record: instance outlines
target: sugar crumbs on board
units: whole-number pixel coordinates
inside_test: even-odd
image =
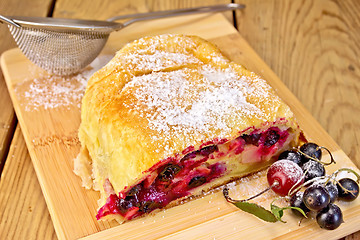
[[[55,76],[44,73],[34,79],[25,80],[14,87],[16,95],[22,107],[27,111],[37,111],[41,109],[49,109],[60,108],[70,109],[70,107],[75,107],[80,108],[81,104],[81,100],[86,88],[87,82],[94,72],[95,72],[105,65],[114,56],[108,55],[103,55],[98,57],[86,68],[81,72],[75,75],[69,76]],[[33,69],[29,69],[30,72],[35,70]]]

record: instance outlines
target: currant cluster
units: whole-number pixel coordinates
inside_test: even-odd
[[[316,214],[316,221],[320,227],[329,230],[337,229],[343,221],[343,215],[341,209],[334,203],[336,200],[351,201],[355,200],[359,194],[359,187],[360,175],[350,169],[339,169],[331,175],[326,175],[325,166],[336,162],[335,161],[330,151],[313,143],[305,143],[298,149],[285,151],[280,154],[277,161],[270,166],[267,172],[268,188],[256,195],[244,200],[235,200],[229,197],[228,189],[224,188],[223,192],[226,200],[244,211],[251,213],[264,220],[271,222],[282,221],[283,210],[290,208],[296,215],[302,216],[306,216],[311,212]],[[291,206],[281,208],[271,203],[271,212],[253,203],[248,203],[248,201],[262,194],[270,189],[282,197],[289,200]],[[357,176],[357,182],[350,178],[337,179],[337,174],[341,171],[346,171],[351,172]],[[326,150],[329,153],[331,162],[322,162],[322,150]]]
[[[307,214],[311,211],[315,212],[317,222],[321,228],[332,230],[338,228],[343,221],[342,211],[334,202],[338,199],[346,201],[352,201],[356,199],[359,194],[359,186],[356,181],[349,178],[345,178],[338,180],[333,179],[329,177],[325,177],[326,172],[324,165],[331,164],[321,162],[322,153],[321,151],[321,147],[314,143],[307,143],[302,145],[299,150],[294,150],[286,151],[280,154],[277,162],[276,162],[269,168],[271,169],[274,164],[284,161],[290,161],[297,165],[296,169],[301,168],[304,180],[299,179],[298,182],[305,187],[305,191],[295,191],[302,187],[292,187],[293,192],[289,189],[288,193],[291,197],[290,202],[290,206],[302,209],[305,214]],[[299,215],[299,211],[292,209],[295,214]],[[272,174],[268,172],[268,179],[272,177]],[[292,178],[290,173],[284,173],[286,175],[290,175],[288,178]]]

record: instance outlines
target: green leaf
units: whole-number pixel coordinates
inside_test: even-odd
[[[273,204],[271,204],[271,212],[273,213],[277,220],[282,222],[284,223],[286,222],[281,219],[284,213],[283,212],[284,208],[281,208]]]
[[[279,221],[286,223],[286,222],[281,219],[284,213],[284,210],[289,209],[293,209],[299,211],[306,219],[307,217],[307,216],[303,210],[301,208],[295,207],[290,206],[281,208],[273,204],[271,204],[271,211],[277,219]]]
[[[307,217],[307,216],[305,212],[300,208],[296,207],[290,207],[292,206],[284,208],[285,209],[293,209],[299,211],[306,219]]]
[[[261,206],[258,205],[254,203],[244,202],[234,202],[233,204],[240,209],[244,211],[254,215],[263,220],[269,222],[277,222],[278,220],[277,218],[271,211],[267,210]]]

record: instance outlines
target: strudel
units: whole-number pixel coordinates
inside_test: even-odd
[[[139,39],[123,47],[109,63],[90,78],[82,102],[79,136],[81,144],[81,151],[75,162],[75,173],[81,177],[85,187],[100,191],[101,195],[97,219],[114,218],[119,221],[128,220],[165,207],[177,204],[181,200],[189,196],[196,195],[265,168],[271,164],[281,152],[298,145],[302,135],[294,116],[289,107],[276,95],[274,91],[261,77],[226,58],[216,46],[196,36],[174,35],[161,35]]]

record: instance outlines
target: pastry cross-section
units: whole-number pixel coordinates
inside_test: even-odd
[[[196,36],[174,35],[161,35],[139,39],[123,47],[109,63],[90,78],[82,103],[79,137],[81,144],[81,151],[75,162],[75,173],[81,177],[85,187],[100,191],[101,195],[97,219],[114,218],[120,221],[129,220],[161,208],[175,205],[184,198],[201,193],[265,168],[273,162],[282,150],[286,150],[298,145],[302,134],[291,110],[275,93],[273,89],[261,77],[226,58],[216,46]]]

